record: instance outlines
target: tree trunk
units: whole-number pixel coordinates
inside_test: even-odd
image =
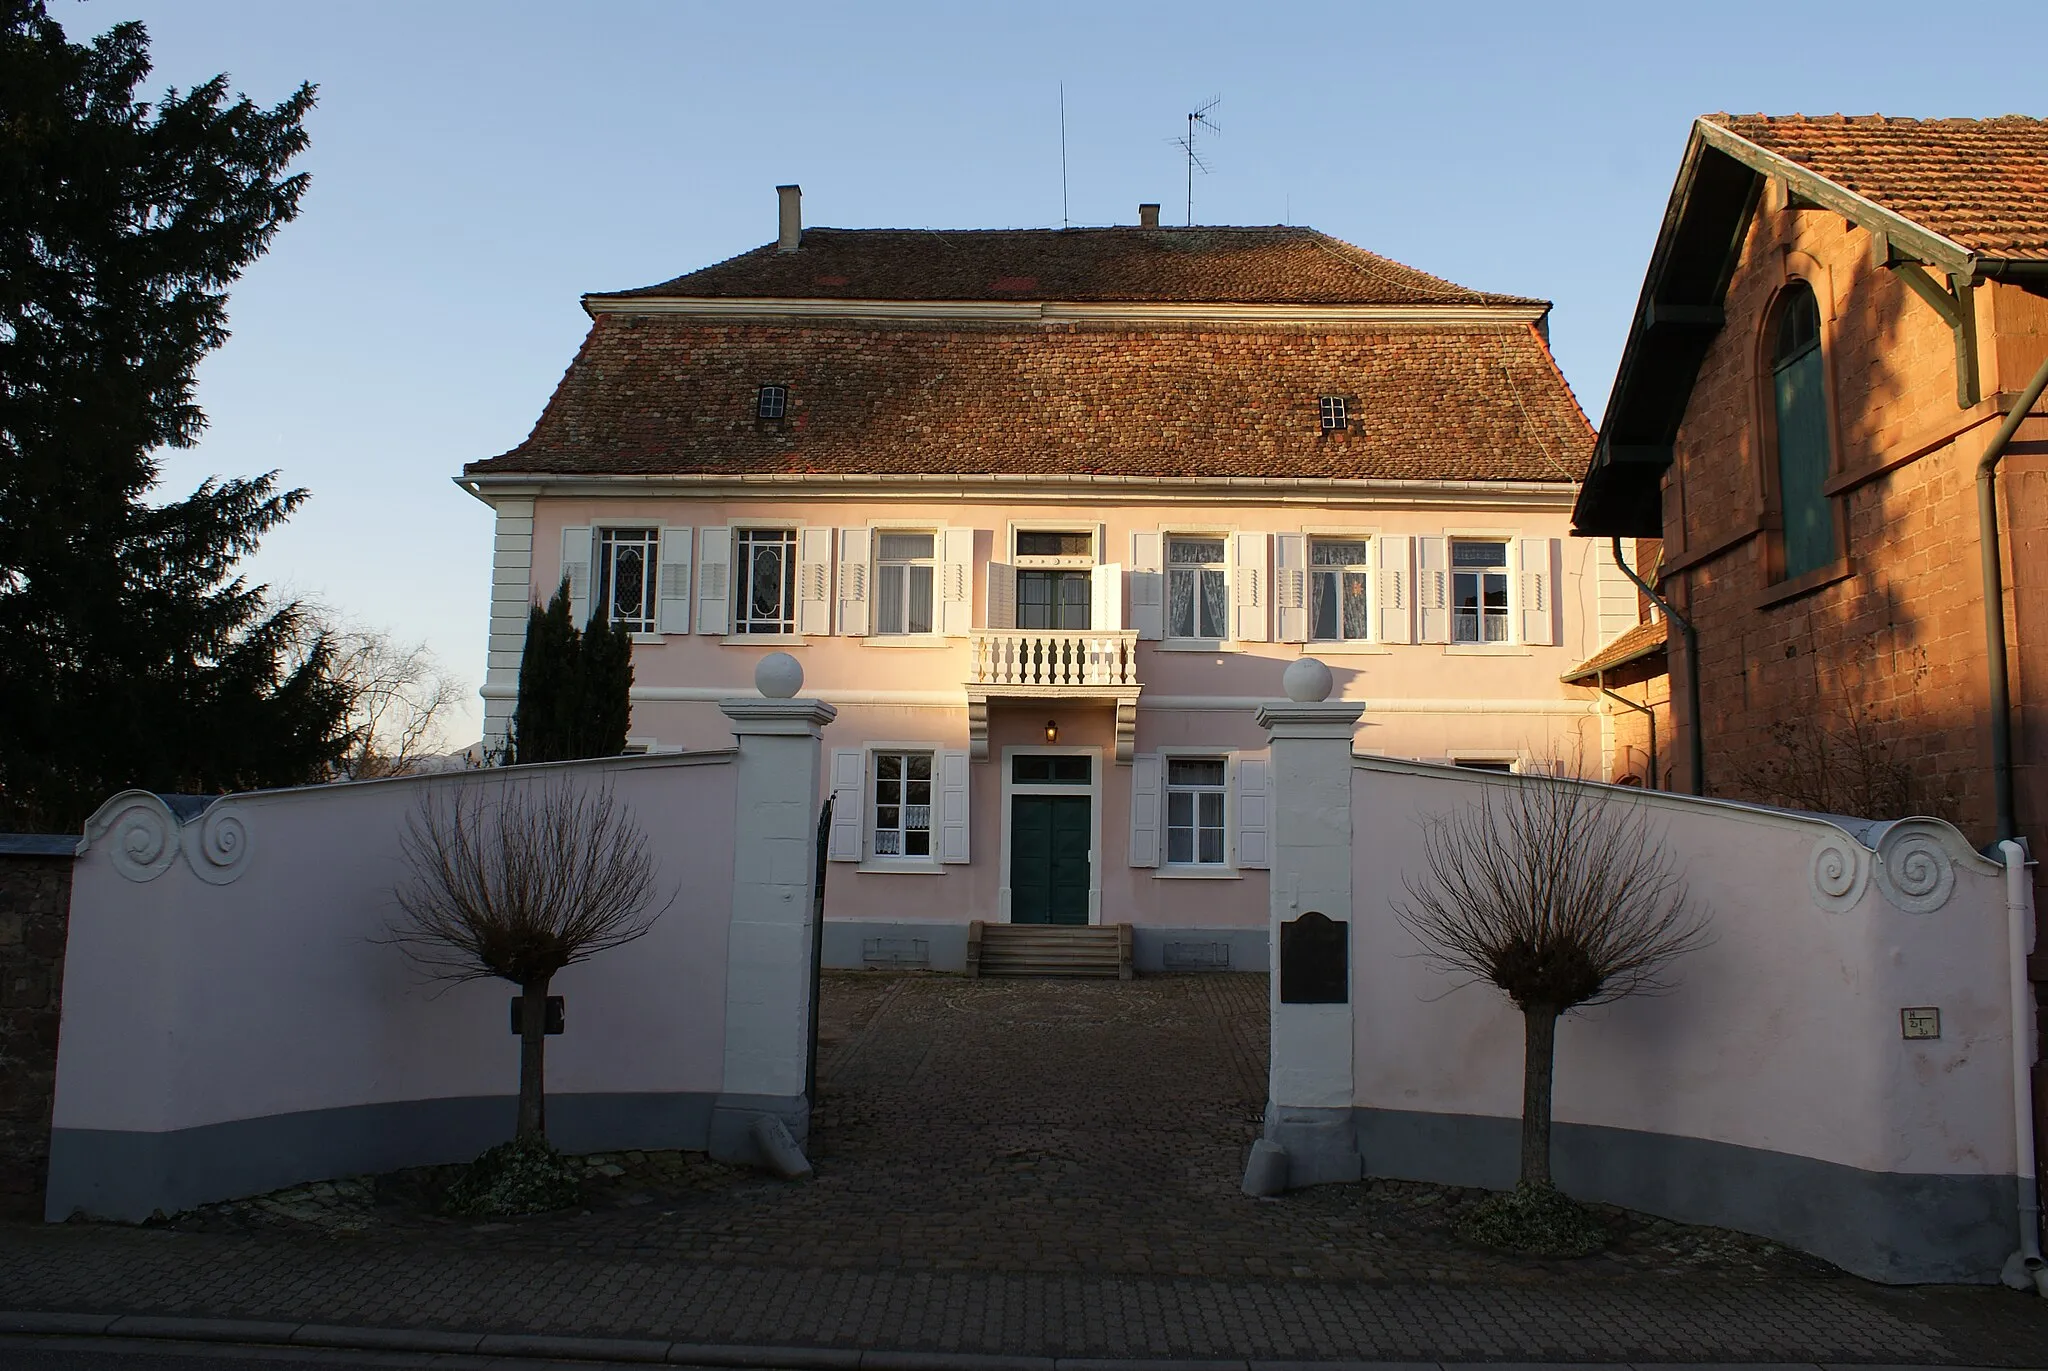
[[[516,1138],[545,1138],[545,1105],[544,1060],[547,998],[551,978],[543,977],[521,984],[521,1054]]]
[[[1520,1182],[1536,1185],[1551,1185],[1551,1128],[1555,1029],[1560,1010],[1547,1006],[1533,1005],[1525,1006],[1525,1076],[1521,1135]]]

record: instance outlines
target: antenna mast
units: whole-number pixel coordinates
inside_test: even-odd
[[[1218,136],[1222,131],[1221,127],[1206,116],[1222,101],[1220,94],[1210,98],[1186,116],[1187,128],[1185,136],[1173,141],[1185,152],[1187,168],[1187,224],[1192,227],[1192,187],[1194,174],[1197,170],[1210,175],[1211,169],[1198,153],[1196,143],[1198,130],[1205,129]]]
[[[1066,124],[1064,105],[1064,83],[1060,82],[1059,91],[1060,137],[1062,184],[1062,214],[1063,228],[1071,227],[1069,214]]]

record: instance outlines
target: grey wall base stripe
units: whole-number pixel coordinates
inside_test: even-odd
[[[487,1096],[384,1103],[275,1115],[158,1133],[53,1128],[45,1216],[59,1222],[80,1211],[91,1217],[131,1221],[317,1180],[468,1160],[512,1136],[517,1112],[514,1096]],[[748,1121],[766,1111],[784,1118],[799,1137],[809,1114],[803,1098],[734,1097],[730,1103],[709,1092],[670,1093],[561,1093],[548,1096],[549,1141],[570,1154],[625,1149],[708,1149],[714,1115],[724,1103]]]
[[[966,967],[968,923],[940,923],[826,920],[823,951],[824,966],[836,969],[907,969],[961,972]],[[1268,936],[1266,928],[1177,928],[1133,925],[1133,963],[1139,972],[1228,970],[1262,972],[1268,970]]]
[[[1891,1283],[1994,1283],[2005,1257],[2016,1247],[2017,1178],[2006,1176],[1888,1173],[1727,1143],[1559,1121],[1553,1128],[1553,1171],[1558,1187],[1581,1199],[1609,1203],[1683,1222],[1719,1226],[1765,1236],[1826,1259],[1861,1277]],[[1356,1112],[1356,1136],[1366,1175],[1503,1189],[1516,1183],[1520,1119],[1360,1108]]]

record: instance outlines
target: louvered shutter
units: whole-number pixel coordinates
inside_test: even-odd
[[[863,821],[864,751],[857,749],[834,749],[831,755],[831,781],[833,808],[828,841],[828,858],[833,861],[856,862],[861,858]]]
[[[1141,640],[1154,641],[1162,639],[1164,622],[1163,534],[1154,531],[1133,533],[1133,553],[1130,580],[1131,625]]]
[[[1159,754],[1140,754],[1134,757],[1131,772],[1131,808],[1129,866],[1142,868],[1159,866],[1162,763]]]
[[[1273,595],[1277,640],[1292,643],[1306,642],[1309,634],[1309,619],[1307,606],[1308,538],[1300,533],[1275,534]]]
[[[943,533],[941,550],[942,560],[938,568],[940,607],[938,630],[946,636],[966,636],[971,630],[973,596],[971,576],[976,532],[970,528],[948,528]]]
[[[1014,568],[1009,564],[992,561],[988,565],[986,577],[986,627],[991,630],[1007,630],[1015,627],[1015,581]]]
[[[1271,864],[1271,768],[1269,754],[1240,754],[1236,767],[1235,805],[1237,837],[1237,866],[1241,869],[1269,869]]]
[[[1556,546],[1555,539],[1519,539],[1518,546],[1519,567],[1518,590],[1522,642],[1532,645],[1554,645],[1556,641],[1553,562]]]
[[[830,635],[832,615],[831,586],[833,530],[828,527],[806,527],[798,531],[798,583],[796,632],[808,636]]]
[[[1377,538],[1378,636],[1382,642],[1404,644],[1414,642],[1413,610],[1414,578],[1412,564],[1412,539],[1405,536]]]
[[[1235,584],[1232,593],[1235,608],[1231,635],[1238,641],[1267,641],[1270,637],[1268,611],[1270,574],[1268,568],[1268,534],[1262,533],[1238,533],[1230,540],[1233,554],[1230,575]]]
[[[1123,629],[1123,567],[1117,564],[1097,565],[1091,569],[1091,591],[1092,597],[1090,626],[1094,631],[1115,632]]]
[[[1448,540],[1440,535],[1416,538],[1418,569],[1416,579],[1416,596],[1418,628],[1417,640],[1426,643],[1446,643],[1450,641],[1450,575],[1448,565]]]
[[[729,630],[729,579],[731,572],[732,534],[730,527],[701,527],[697,541],[697,615],[696,632],[724,636]]]
[[[864,636],[870,632],[869,586],[872,540],[872,531],[865,527],[839,529],[838,604],[838,624],[841,635]]]
[[[962,750],[940,751],[937,759],[940,823],[938,858],[941,863],[952,864],[967,863],[970,859],[970,778],[969,753]]]
[[[568,580],[572,621],[579,631],[587,627],[591,612],[591,585],[593,546],[593,529],[588,526],[565,527],[562,533],[561,575]],[[548,587],[547,598],[551,598],[556,587]]]
[[[691,608],[690,592],[692,563],[693,529],[688,526],[664,526],[661,531],[658,591],[657,630],[664,634],[687,634],[690,628]]]

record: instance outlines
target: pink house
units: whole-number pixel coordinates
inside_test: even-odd
[[[797,188],[783,187],[778,241],[656,286],[585,296],[591,331],[526,442],[466,468],[460,481],[497,514],[485,741],[507,735],[527,607],[568,578],[581,614],[596,600],[632,626],[636,643],[632,746],[649,752],[724,746],[730,731],[716,701],[752,691],[754,665],[770,650],[798,656],[811,694],[839,708],[827,737],[833,809],[827,962],[963,965],[969,923],[1131,924],[1137,965],[1265,967],[1270,774],[1253,708],[1280,695],[1284,667],[1309,654],[1335,669],[1338,697],[1365,702],[1355,744],[1363,752],[1504,770],[1570,761],[1602,775],[1615,732],[1600,696],[1560,678],[1636,621],[1635,592],[1568,521],[1593,434],[1548,353],[1545,302],[1466,289],[1301,227],[1163,229],[1147,205],[1136,228],[944,232],[800,228]]]

